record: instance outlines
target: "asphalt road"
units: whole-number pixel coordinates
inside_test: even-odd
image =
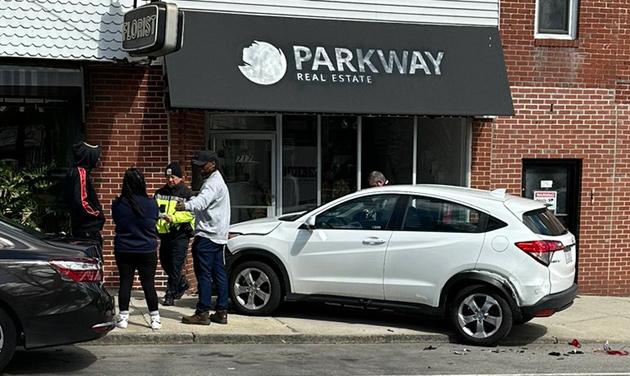
[[[487,348],[469,347],[452,344],[399,343],[395,344],[335,345],[202,345],[139,346],[74,346],[28,351],[18,351],[5,371],[7,375],[151,375],[326,375],[451,375],[492,374],[581,375],[630,375],[630,356],[613,356],[594,351],[596,347],[587,345],[578,350],[584,354],[570,354],[571,347],[566,344]],[[620,345],[612,344],[612,348],[621,349]],[[559,356],[548,353],[559,352]]]

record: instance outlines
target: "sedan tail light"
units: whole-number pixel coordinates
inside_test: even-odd
[[[76,282],[102,282],[103,277],[99,261],[95,259],[89,259],[66,260],[54,260],[50,261],[50,265],[63,277],[66,277]]]
[[[551,241],[547,240],[545,241],[537,241],[519,242],[515,244],[518,248],[522,250],[547,267],[550,263],[554,252],[564,249],[564,247],[562,243],[558,241]]]

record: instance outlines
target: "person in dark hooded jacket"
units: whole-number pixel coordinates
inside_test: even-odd
[[[91,145],[85,142],[80,142],[73,145],[73,149],[74,165],[68,171],[65,178],[65,187],[64,198],[70,210],[71,229],[73,237],[81,239],[88,239],[97,241],[101,251],[103,241],[100,232],[102,230],[105,220],[102,208],[95,191],[91,177],[91,172],[96,166],[100,158],[101,150],[99,146]]]

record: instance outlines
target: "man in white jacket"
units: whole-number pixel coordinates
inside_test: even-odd
[[[227,324],[227,309],[228,301],[227,278],[225,268],[224,247],[227,242],[230,222],[230,201],[228,189],[221,174],[217,169],[217,154],[212,151],[200,151],[193,159],[193,164],[201,167],[201,175],[205,179],[198,195],[183,203],[178,203],[176,209],[191,211],[196,220],[192,250],[194,269],[198,285],[199,298],[194,315],[182,317],[182,322],[188,324],[209,325],[211,321],[216,323]],[[216,312],[210,315],[213,280],[218,290],[217,293]]]

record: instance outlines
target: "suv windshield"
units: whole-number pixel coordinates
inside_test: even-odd
[[[550,210],[545,208],[527,212],[523,216],[523,221],[526,226],[536,234],[551,236],[556,236],[565,234],[568,231],[556,216]]]

